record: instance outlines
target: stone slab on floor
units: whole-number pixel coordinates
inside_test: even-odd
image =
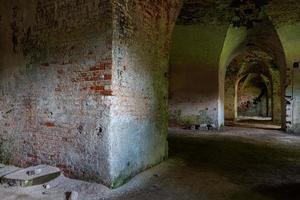
[[[13,166],[9,166],[1,164],[0,165],[0,179],[5,176],[9,174],[17,171],[21,169],[20,168]]]
[[[44,165],[40,165],[36,166],[30,167],[27,168],[18,170],[13,172],[6,175],[1,178],[1,182],[9,184],[11,186],[18,186],[25,187],[44,184],[58,177],[61,173],[60,169],[55,167]]]

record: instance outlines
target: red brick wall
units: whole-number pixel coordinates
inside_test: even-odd
[[[107,0],[89,0],[85,1],[65,0],[37,0],[15,3],[8,0],[3,0],[1,15],[0,45],[1,49],[0,72],[1,81],[0,92],[0,137],[1,159],[12,164],[24,167],[41,163],[46,163],[58,166],[65,170],[68,174],[105,181],[108,171],[107,154],[107,132],[109,120],[110,99],[114,93],[111,89],[112,77],[112,60],[111,53],[112,37],[111,2]]]

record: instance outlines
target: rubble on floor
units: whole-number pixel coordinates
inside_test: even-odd
[[[29,186],[40,185],[48,182],[58,177],[61,173],[60,169],[55,167],[44,165],[37,165],[39,166],[28,167],[28,168],[12,171],[1,178],[1,183],[6,183],[11,186],[20,186],[25,187]]]

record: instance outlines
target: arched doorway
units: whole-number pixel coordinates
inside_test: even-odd
[[[239,80],[237,84],[237,88],[236,92],[237,98],[237,121],[245,120],[249,120],[272,121],[272,84],[269,79],[261,74],[255,73],[249,73]]]

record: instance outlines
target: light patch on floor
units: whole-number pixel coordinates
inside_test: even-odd
[[[79,191],[79,200],[99,200],[103,199],[120,200],[152,200],[156,199],[173,200],[284,200],[293,200],[300,199],[299,193],[300,179],[300,137],[289,135],[279,131],[242,128],[224,128],[224,131],[191,131],[179,129],[171,129],[169,137],[169,159],[161,164],[138,175],[125,185],[115,190],[111,190],[103,185],[70,179],[62,176],[49,183],[51,189],[45,189],[41,186],[29,187],[27,188],[0,186],[0,200],[64,200],[66,191]]]

